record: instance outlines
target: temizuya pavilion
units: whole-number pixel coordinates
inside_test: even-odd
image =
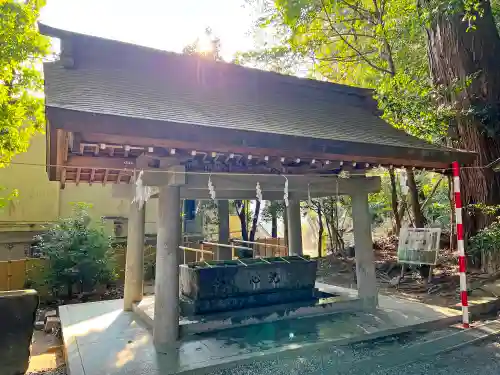
[[[208,185],[209,176],[215,188],[220,220],[220,243],[228,243],[228,199],[255,199],[257,181],[261,187],[264,200],[283,200],[286,178],[289,191],[288,217],[290,254],[302,254],[300,214],[300,201],[308,198],[346,194],[352,197],[358,295],[370,308],[378,305],[368,195],[380,189],[379,177],[364,177],[365,170],[375,166],[447,169],[452,161],[469,161],[469,154],[426,143],[392,127],[378,117],[376,105],[369,90],[276,74],[177,54],[55,29],[41,25],[41,32],[61,39],[61,55],[58,61],[44,64],[47,128],[47,170],[50,181],[60,181],[61,188],[70,183],[116,184],[115,194],[134,198],[134,175],[143,170],[143,184],[159,187],[155,299],[154,340],[156,345],[173,343],[178,339],[179,317],[179,262],[181,199],[210,199]],[[124,309],[128,310],[142,298],[143,241],[145,212],[137,203],[130,203]],[[338,178],[340,171],[350,171],[350,178]],[[232,256],[221,251],[220,259]]]

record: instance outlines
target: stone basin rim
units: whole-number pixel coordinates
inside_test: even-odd
[[[302,256],[288,256],[284,257],[255,258],[241,259],[230,260],[210,261],[202,261],[189,263],[185,264],[182,264],[178,267],[193,269],[217,268],[238,267],[247,267],[267,265],[278,264],[300,263],[304,263],[315,262],[315,260],[311,260],[309,256],[300,257]]]

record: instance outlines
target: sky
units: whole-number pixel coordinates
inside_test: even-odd
[[[210,26],[214,35],[221,39],[221,53],[225,60],[230,60],[236,52],[252,49],[254,45],[252,37],[249,33],[255,18],[250,8],[246,6],[244,0],[136,0],[47,0],[46,6],[42,10],[40,21],[46,25],[67,30],[146,46],[176,52],[181,52],[183,47],[199,38],[203,38],[205,29]]]

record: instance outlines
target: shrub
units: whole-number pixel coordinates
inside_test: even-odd
[[[98,284],[107,284],[116,278],[116,266],[111,247],[111,238],[105,234],[102,224],[92,223],[88,210],[88,205],[79,203],[75,205],[72,217],[59,219],[47,232],[39,236],[39,250],[43,257],[47,259],[47,266],[42,276],[41,282],[52,290],[54,294],[58,295],[66,288],[68,297],[71,298],[74,286],[77,285],[81,291],[90,291]]]
[[[482,253],[488,254],[492,254],[500,251],[500,221],[495,221],[489,226],[481,230],[475,235],[469,239],[468,252],[472,255],[478,256]]]

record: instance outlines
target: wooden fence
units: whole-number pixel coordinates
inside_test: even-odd
[[[22,289],[29,285],[30,280],[34,280],[42,274],[47,264],[46,260],[35,258],[27,258],[25,259],[6,261],[0,261],[0,291],[4,291]],[[285,241],[281,238],[267,238],[255,240],[261,245],[253,245],[257,255],[263,257],[285,256],[287,253],[287,249],[283,247],[270,246],[274,244],[284,245]],[[125,273],[126,250],[125,246],[120,246],[113,249],[117,268],[118,280],[123,282]],[[154,264],[156,257],[156,250],[154,246],[145,246],[144,262],[146,267]],[[179,250],[181,262],[193,262],[201,260],[201,253],[186,251],[185,256],[183,251]],[[184,246],[216,252],[216,246],[204,244],[186,242]],[[203,260],[212,260],[212,255],[203,253]]]

